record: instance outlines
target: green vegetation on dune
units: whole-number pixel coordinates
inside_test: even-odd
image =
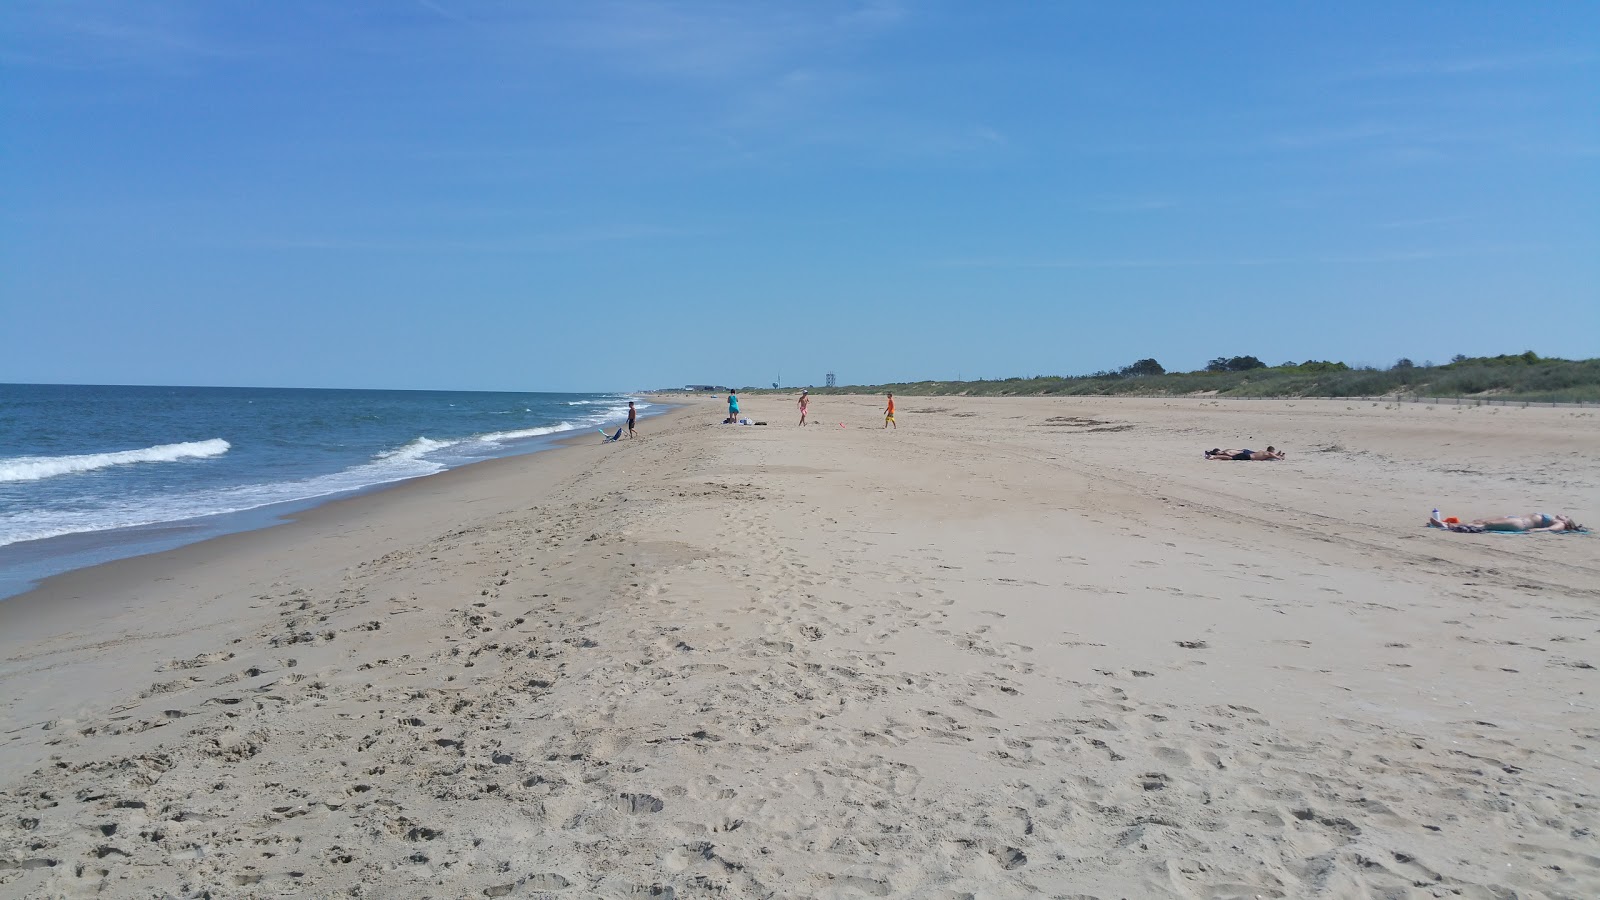
[[[1200,372],[1168,373],[1155,359],[1144,359],[1118,370],[1079,376],[1040,376],[971,381],[925,381],[908,383],[811,388],[812,394],[890,392],[911,396],[956,395],[989,396],[1061,395],[1178,396],[1205,394],[1229,397],[1452,397],[1539,402],[1600,402],[1600,359],[1574,360],[1543,358],[1530,351],[1522,354],[1472,358],[1460,356],[1442,366],[1402,359],[1388,369],[1354,368],[1340,362],[1310,360],[1270,367],[1254,357],[1217,358]]]

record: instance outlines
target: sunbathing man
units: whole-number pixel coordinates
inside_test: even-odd
[[[1276,451],[1274,447],[1268,446],[1265,451],[1252,451],[1248,449],[1237,450],[1233,449],[1215,449],[1208,451],[1203,455],[1209,460],[1247,461],[1258,460],[1282,460],[1287,455],[1280,451]]]
[[[1474,520],[1470,522],[1447,522],[1437,518],[1430,518],[1427,524],[1431,527],[1443,528],[1453,532],[1470,533],[1497,532],[1527,533],[1536,532],[1580,532],[1588,530],[1574,521],[1570,516],[1541,513],[1526,514]]]

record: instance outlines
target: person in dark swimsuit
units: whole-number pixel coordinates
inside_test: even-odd
[[[629,401],[628,406],[627,431],[629,439],[634,438],[636,431],[636,411],[634,401]]]
[[[1233,449],[1215,449],[1205,452],[1204,457],[1209,460],[1244,461],[1282,460],[1287,455],[1269,445],[1265,451],[1252,451],[1248,449],[1237,450]]]

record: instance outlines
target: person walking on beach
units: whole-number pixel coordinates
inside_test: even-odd
[[[634,401],[629,401],[628,406],[627,431],[629,439],[635,438],[636,414],[636,410]]]
[[[728,424],[737,424],[739,415],[738,399],[735,392],[731,391],[728,397]]]
[[[799,426],[805,426],[807,423],[807,415],[809,402],[808,391],[803,389],[798,401],[800,416]]]
[[[895,420],[895,405],[892,392],[887,392],[887,405],[885,411],[885,421],[884,428],[886,429],[893,425],[897,431],[897,424]]]

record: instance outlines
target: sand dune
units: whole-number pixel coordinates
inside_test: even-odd
[[[1464,516],[1543,509],[1600,520],[1600,414],[1582,410],[1390,406],[1321,401],[902,399],[899,431],[882,432],[874,398],[816,398],[813,429],[792,428],[792,399],[752,396],[741,405],[768,427],[713,427],[721,408],[704,399],[646,425],[646,439],[483,464],[318,510],[291,525],[71,574],[0,606],[0,896],[698,897],[1386,897],[1570,898],[1600,896],[1600,538],[1445,534],[1420,527],[1431,507]],[[1290,452],[1283,463],[1208,463],[1205,448],[1273,444]]]

